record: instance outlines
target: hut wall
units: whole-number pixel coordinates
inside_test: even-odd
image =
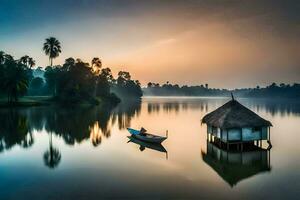
[[[243,141],[247,141],[262,140],[266,140],[267,138],[268,129],[267,127],[263,127],[258,130],[256,130],[253,128],[247,127],[249,128],[244,128],[242,129],[243,135]]]
[[[228,132],[228,140],[231,141],[237,141],[241,140],[241,133],[240,129],[229,129]]]
[[[216,127],[212,127],[212,135],[217,136],[218,128]]]
[[[268,127],[262,127],[262,138],[263,140],[267,140],[268,138]]]
[[[217,138],[221,138],[221,129],[219,127],[217,130],[217,136],[216,134]]]
[[[243,135],[242,139],[243,137],[243,141],[249,141],[260,140],[261,138],[261,130],[254,130],[253,128],[249,127],[247,128],[242,128]]]
[[[227,129],[222,129],[222,133],[221,136],[222,136],[221,140],[226,142],[227,140]]]
[[[227,142],[227,132],[228,134],[228,141],[240,141],[242,138],[242,141],[246,141],[263,140],[267,140],[268,136],[268,127],[263,127],[259,130],[255,129],[251,127],[244,128],[240,129],[222,129],[222,135],[221,133],[221,129],[216,127],[213,127],[208,125],[207,128],[207,132],[218,138],[220,138],[222,141]]]
[[[207,133],[212,133],[212,126],[208,125],[207,126]]]

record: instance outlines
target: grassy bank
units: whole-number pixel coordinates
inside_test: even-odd
[[[0,107],[19,107],[36,106],[49,105],[53,103],[54,103],[51,96],[26,96],[19,98],[19,102],[8,103],[6,98],[0,98]]]
[[[58,99],[54,98],[51,96],[25,96],[20,98],[19,98],[18,102],[8,103],[6,98],[2,97],[0,97],[0,108],[11,107],[23,107],[40,106],[44,106],[58,104],[62,104],[68,106],[75,106],[73,105],[80,106],[103,105],[107,105],[110,104],[113,106],[117,105],[120,102],[118,98],[114,97],[102,98],[98,97],[92,101],[83,101],[77,102],[67,101],[69,102],[63,101],[59,101]]]

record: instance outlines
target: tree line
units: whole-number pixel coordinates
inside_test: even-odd
[[[195,86],[186,86],[188,85],[180,86],[177,84],[171,84],[168,82],[162,85],[155,83],[149,82],[146,88],[143,88],[144,95],[149,96],[208,96],[230,96],[231,93],[234,93],[235,96],[244,97],[263,97],[294,98],[300,98],[300,84],[296,83],[292,84],[293,85],[283,83],[279,84],[273,83],[265,87],[258,86],[254,88],[233,89],[233,90],[213,88],[209,88],[207,84]]]
[[[44,69],[40,67],[36,69],[32,69],[35,65],[34,59],[28,56],[24,56],[18,59],[14,59],[14,57],[0,50],[0,96],[7,98],[7,102],[11,104],[19,101],[19,98],[25,95],[51,95],[53,99],[60,102],[75,103],[85,101],[95,104],[99,103],[99,99],[109,101],[113,103],[118,103],[120,99],[128,97],[133,98],[138,98],[142,96],[141,83],[137,80],[133,80],[129,72],[124,71],[120,71],[116,79],[113,77],[111,69],[103,67],[101,59],[97,57],[93,58],[90,63],[84,61],[80,59],[75,59],[71,57],[66,59],[63,65],[53,65],[53,60],[59,56],[62,51],[60,42],[54,36],[46,39],[43,45],[43,50],[49,58],[50,65]]]

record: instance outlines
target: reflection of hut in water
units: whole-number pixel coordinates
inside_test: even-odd
[[[207,124],[207,134],[210,134],[210,137],[213,136],[214,140],[218,141],[218,142],[223,144],[227,144],[227,149],[229,146],[229,144],[240,144],[242,149],[244,143],[252,143],[257,141],[257,145],[260,140],[260,145],[262,144],[262,140],[267,140],[270,145],[270,127],[272,124],[268,121],[262,118],[252,111],[242,105],[232,97],[232,100],[228,102],[214,111],[208,114],[203,117],[202,122]]]
[[[269,171],[271,170],[270,163],[270,151],[260,148],[256,146],[252,146],[253,148],[243,152],[239,151],[230,151],[220,148],[216,145],[208,141],[206,153],[202,151],[202,160],[215,170],[218,174],[220,176],[232,187],[239,182],[252,176],[256,175],[260,173]]]

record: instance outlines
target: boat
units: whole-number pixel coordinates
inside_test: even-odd
[[[140,134],[140,132],[141,131],[130,128],[127,128],[127,129],[132,136],[140,140],[147,142],[160,144],[161,143],[165,140],[168,138],[166,137],[164,137],[151,134],[148,133]]]
[[[141,151],[146,148],[161,152],[167,153],[167,150],[160,144],[145,142],[135,138],[136,137],[130,136],[128,136],[129,140],[128,143],[131,142],[141,146],[143,148],[140,148]]]

